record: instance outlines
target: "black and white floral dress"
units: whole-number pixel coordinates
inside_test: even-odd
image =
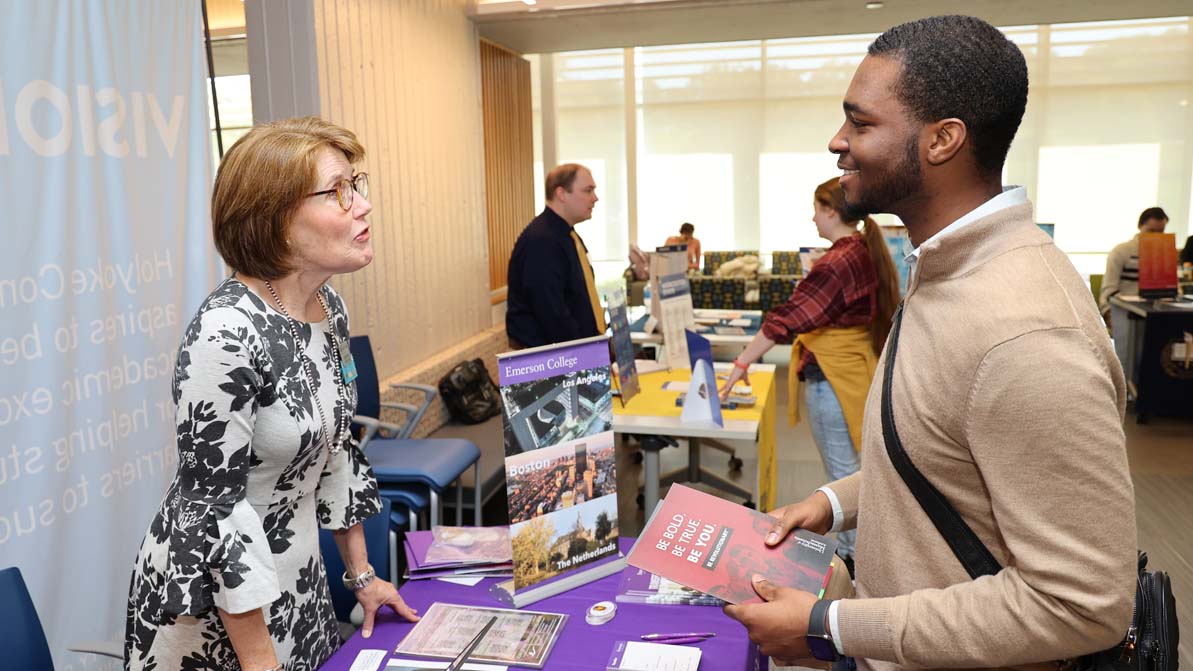
[[[133,572],[126,620],[125,665],[128,670],[240,670],[238,661],[215,608],[236,614],[262,608],[278,655],[288,671],[315,670],[340,644],[319,547],[318,528],[343,529],[360,522],[380,510],[375,478],[360,449],[350,443],[333,456],[325,446],[324,431],[286,319],[235,278],[229,278],[207,298],[185,332],[176,363],[173,386],[177,425],[178,471],[141,546]],[[333,432],[341,413],[353,414],[357,397],[355,384],[348,385],[348,407],[337,407],[332,337],[348,342],[348,319],[341,299],[328,287],[322,288],[336,334],[329,334],[327,321],[312,324],[296,323],[300,345],[314,364],[318,396]]]

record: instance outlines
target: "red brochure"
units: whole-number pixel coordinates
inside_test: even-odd
[[[827,584],[831,565],[838,544],[835,539],[799,529],[775,547],[766,547],[764,540],[775,521],[773,517],[706,493],[676,483],[656,511],[626,559],[629,564],[734,604],[761,601],[752,587],[752,576],[757,574],[776,584],[820,594]]]

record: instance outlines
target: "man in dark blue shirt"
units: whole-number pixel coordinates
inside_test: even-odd
[[[546,207],[522,232],[515,244],[508,267],[508,295],[506,329],[511,345],[516,348],[534,347],[598,335],[605,332],[604,312],[597,297],[594,276],[588,260],[586,248],[574,230],[575,225],[591,218],[593,207],[598,200],[595,183],[589,169],[577,164],[563,164],[553,169],[545,179]]]

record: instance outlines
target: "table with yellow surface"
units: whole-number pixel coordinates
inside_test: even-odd
[[[615,432],[624,434],[657,435],[689,439],[689,461],[687,469],[661,477],[658,450],[644,450],[644,508],[649,516],[658,500],[660,486],[682,481],[703,482],[756,503],[758,510],[769,511],[774,507],[776,475],[775,438],[775,403],[774,366],[769,364],[750,365],[749,376],[756,402],[753,406],[722,410],[724,427],[681,422],[682,407],[675,402],[681,392],[664,390],[663,386],[672,381],[688,382],[692,371],[684,369],[650,372],[639,376],[640,392],[623,405],[615,400],[613,406]],[[748,491],[700,467],[700,441],[704,438],[742,442],[757,452],[757,478],[752,491]],[[731,364],[717,363],[714,367],[720,379],[728,375]]]

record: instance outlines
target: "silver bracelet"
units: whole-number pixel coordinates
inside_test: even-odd
[[[268,669],[265,669],[261,671],[285,671],[283,663],[278,663],[277,665]]]
[[[368,563],[366,570],[360,574],[351,578],[346,570],[342,577],[342,581],[345,588],[350,591],[355,592],[362,590],[370,584],[376,576],[374,568]]]

